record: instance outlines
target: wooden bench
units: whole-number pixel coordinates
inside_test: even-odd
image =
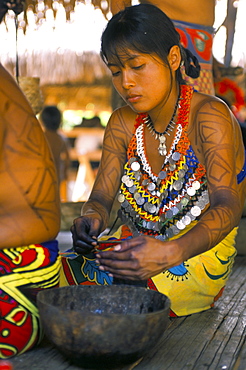
[[[213,309],[186,317],[171,319],[168,327],[163,336],[154,349],[137,364],[120,369],[149,370],[242,370],[246,370],[246,266],[246,256],[237,256],[234,267],[224,293]],[[36,348],[18,357],[11,359],[15,370],[48,370],[52,369],[59,370],[76,370],[81,368],[74,366],[68,361],[54,348],[49,343],[47,338]]]

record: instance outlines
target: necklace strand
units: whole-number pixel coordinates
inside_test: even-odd
[[[164,132],[161,133],[155,130],[152,120],[151,120],[150,116],[146,117],[145,120],[146,125],[150,132],[155,138],[156,140],[159,139],[159,144],[158,151],[161,156],[165,156],[167,153],[166,141],[166,137],[163,135],[167,135],[170,136],[170,134],[173,130],[175,126],[174,118],[175,118],[179,105],[180,95],[178,95],[178,96],[173,113],[173,114]]]

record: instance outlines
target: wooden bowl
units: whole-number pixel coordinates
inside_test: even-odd
[[[93,286],[70,286],[42,291],[38,294],[37,301],[42,323],[47,337],[61,353],[77,365],[85,368],[102,369],[112,369],[135,362],[153,348],[164,332],[167,325],[170,302],[166,296],[158,292],[140,287],[126,285],[122,286],[117,285],[103,286],[91,285]]]

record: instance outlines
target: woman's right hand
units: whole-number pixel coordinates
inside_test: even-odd
[[[73,243],[73,247],[75,252],[79,254],[86,254],[90,253],[97,244],[97,241],[96,241],[101,229],[102,223],[100,216],[96,217],[93,215],[84,215],[75,219],[71,228]]]

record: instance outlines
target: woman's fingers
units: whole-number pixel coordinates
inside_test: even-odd
[[[109,250],[107,251],[99,252],[98,254],[98,258],[116,259],[120,259],[123,260],[131,257],[131,253],[133,249],[134,248],[142,245],[144,243],[143,242],[142,238],[133,238],[135,239],[130,239],[122,241],[121,243],[114,246]],[[115,254],[117,251],[117,255]],[[128,254],[125,253],[129,252],[128,253]]]
[[[73,247],[74,251],[78,254],[87,254],[91,252],[95,246],[96,244],[96,242],[94,238],[88,237],[85,233],[83,240],[80,240],[77,235],[75,227],[71,227],[72,237],[73,243]]]

